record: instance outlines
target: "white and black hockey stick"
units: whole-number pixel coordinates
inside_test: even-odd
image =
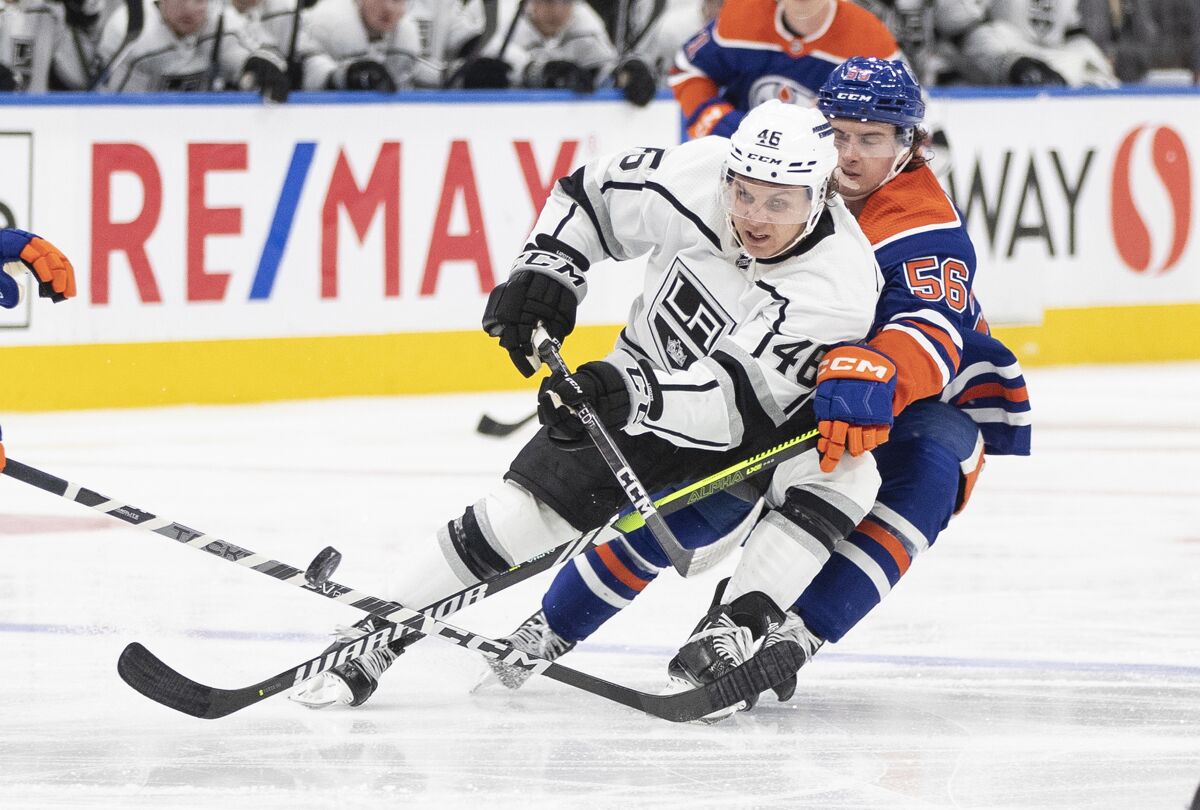
[[[405,628],[452,643],[663,719],[680,722],[691,721],[753,697],[797,671],[804,661],[802,649],[792,641],[774,645],[708,685],[672,695],[656,695],[625,687],[522,652],[509,645],[445,623],[395,603],[371,596],[331,581],[311,582],[300,569],[120,502],[10,459],[2,473],[233,563],[247,567],[291,585],[340,601],[395,623],[395,627],[382,629],[352,643],[352,650],[333,661],[350,660],[396,638]],[[216,718],[239,708],[235,692],[214,689],[187,678],[170,668],[140,643],[127,645],[118,662],[118,673],[132,688],[161,704],[196,717]],[[295,671],[290,683],[295,684],[324,670],[325,655],[318,666]]]
[[[585,401],[572,407],[605,462],[671,563],[681,576],[687,577],[695,551],[682,546],[655,506],[646,489],[604,425],[597,416],[591,404]],[[538,355],[555,373],[563,375],[577,390],[581,390],[572,378],[570,370],[561,356],[558,342],[540,325],[534,329],[533,337]]]
[[[153,701],[198,718],[221,718],[270,697],[323,672],[415,631],[408,624],[389,625],[365,637],[343,643],[259,683],[237,689],[221,689],[199,683],[174,671],[141,644],[133,643],[123,651],[117,667],[122,679]],[[297,568],[264,557],[169,520],[129,506],[10,458],[2,474],[123,521],[297,586],[375,614],[384,614],[392,602],[377,599],[321,578],[310,578]],[[817,431],[808,431],[661,498],[655,503],[663,514],[669,514],[745,480],[811,448],[816,442]],[[488,581],[451,595],[427,609],[436,616],[445,616],[583,552],[598,532],[563,545]],[[745,670],[708,686],[709,697],[693,698],[689,701],[708,701],[714,692],[725,702],[728,690],[754,687],[769,671],[757,671],[753,678]],[[642,515],[632,512],[612,524],[625,533],[642,526]],[[688,700],[672,704],[678,710],[691,706]],[[629,700],[640,700],[641,692],[630,691]],[[490,640],[469,634],[481,643]],[[422,626],[419,615],[412,622]],[[681,692],[677,699],[693,693]]]

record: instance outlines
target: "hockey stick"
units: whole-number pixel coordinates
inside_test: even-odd
[[[350,660],[399,637],[404,627],[472,650],[660,718],[680,722],[694,720],[756,696],[798,670],[804,661],[802,649],[794,642],[777,643],[706,686],[670,695],[654,695],[613,683],[517,650],[512,646],[445,623],[401,605],[351,589],[330,580],[313,582],[299,569],[127,505],[10,459],[2,473],[34,486],[84,504],[227,561],[247,567],[283,582],[353,606],[396,624],[354,641],[337,661]],[[185,677],[169,667],[140,643],[127,645],[118,662],[118,673],[126,683],[150,699],[195,717],[216,718],[240,708],[232,690],[221,693]],[[324,670],[295,670],[291,683],[306,679]],[[259,691],[261,698],[274,692]]]
[[[144,26],[144,8],[142,0],[126,0],[127,20],[127,26],[125,35],[121,43],[108,61],[98,67],[87,88],[88,91],[94,91],[100,85],[107,81],[110,69],[140,35]]]
[[[506,437],[512,434],[537,417],[537,412],[535,411],[527,416],[515,422],[507,423],[496,420],[486,413],[482,414],[476,428],[477,432],[484,435],[498,437]]]
[[[695,551],[682,546],[655,506],[630,464],[596,414],[591,404],[585,401],[573,406],[574,411],[605,462],[669,560],[680,575],[686,577]],[[559,351],[558,342],[539,324],[532,333],[539,357],[557,374],[561,374],[575,389],[580,390]]]
[[[217,718],[244,709],[314,676],[412,632],[405,625],[389,625],[364,638],[344,642],[318,656],[250,686],[234,689],[222,689],[203,685],[174,672],[140,644],[131,644],[122,655],[119,671],[125,681],[147,697],[165,706],[196,717]],[[375,612],[380,600],[360,595],[355,599],[350,590],[327,581],[315,586],[298,569],[252,554],[182,525],[129,506],[9,458],[3,474],[50,493],[90,507],[115,518],[264,573],[288,583],[346,603],[368,612]],[[719,471],[657,501],[661,514],[671,514],[702,498],[735,485],[813,447],[818,431],[812,430]],[[428,610],[442,617],[532,576],[584,551],[596,535],[578,538],[490,580],[449,596]],[[612,525],[625,532],[642,526],[641,515],[634,511]]]

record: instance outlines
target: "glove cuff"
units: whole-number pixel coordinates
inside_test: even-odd
[[[662,391],[653,369],[646,361],[638,359],[626,352],[618,350],[606,357],[605,361],[616,368],[621,375],[629,396],[629,416],[625,426],[639,425],[648,420],[657,420],[661,415],[663,408]]]
[[[871,346],[855,343],[836,346],[827,352],[818,366],[817,383],[830,379],[853,379],[883,383],[893,380],[896,375],[896,366],[889,357]]]
[[[549,251],[537,246],[527,245],[525,251],[516,257],[509,274],[510,281],[518,272],[526,271],[549,276],[570,290],[575,297],[577,303],[581,303],[586,294],[587,284],[585,273],[572,261],[561,253]]]

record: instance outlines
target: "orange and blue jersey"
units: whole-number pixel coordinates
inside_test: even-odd
[[[691,139],[711,134],[730,136],[748,110],[770,99],[812,105],[818,90],[835,67],[852,56],[875,56],[887,59],[901,58],[898,45],[886,27],[875,15],[847,0],[837,0],[830,15],[812,32],[803,36],[792,33],[784,23],[781,5],[774,0],[727,0],[718,17],[683,45],[668,81],[681,107]]]
[[[869,197],[857,220],[873,246],[886,283],[877,307],[874,331],[869,343],[893,360],[898,369],[894,409],[897,414],[913,402],[935,396],[960,408],[979,425],[988,454],[1028,454],[1030,445],[1029,401],[1019,365],[1010,351],[990,335],[973,291],[977,257],[963,220],[929,168],[923,166],[900,174]]]

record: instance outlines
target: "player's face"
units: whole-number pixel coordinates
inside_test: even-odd
[[[159,0],[159,9],[164,22],[177,36],[184,37],[198,33],[202,28],[207,18],[208,10],[208,0]]]
[[[562,31],[569,21],[573,10],[574,0],[529,0],[526,7],[529,20],[542,36],[553,37]]]
[[[363,23],[369,32],[379,35],[389,34],[393,31],[406,10],[406,0],[360,0],[359,5],[360,13]]]
[[[872,193],[884,182],[902,151],[906,148],[898,140],[896,127],[891,124],[833,119],[831,123],[835,134],[835,144],[839,155],[838,170],[839,188],[848,195],[857,196]]]
[[[724,183],[724,203],[740,241],[748,255],[757,259],[769,258],[780,253],[794,241],[806,225],[811,211],[811,190],[806,187],[788,186],[755,182],[734,173]]]

